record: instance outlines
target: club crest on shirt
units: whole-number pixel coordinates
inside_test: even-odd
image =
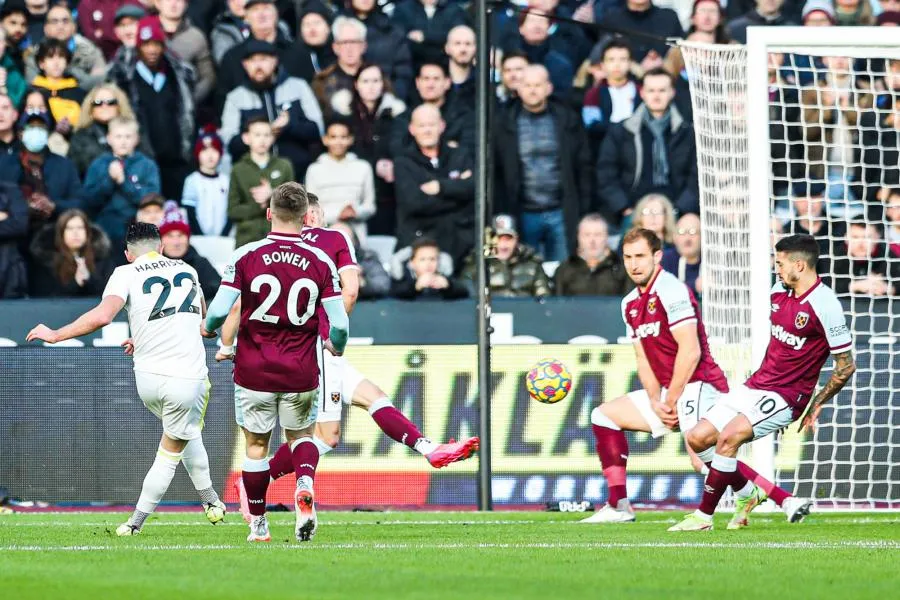
[[[341,393],[339,392],[331,392],[331,401],[335,404],[340,402],[341,400]]]
[[[651,297],[648,301],[647,306],[647,310],[649,314],[655,314],[657,307],[657,297]]]
[[[795,320],[795,326],[797,329],[801,329],[805,327],[809,320],[809,314],[801,311],[796,314]]]

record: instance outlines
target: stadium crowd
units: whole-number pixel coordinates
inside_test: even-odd
[[[234,236],[237,246],[261,238],[268,229],[265,213],[273,188],[288,180],[303,182],[320,198],[328,223],[350,235],[363,268],[361,298],[444,299],[472,295],[475,260],[475,116],[476,39],[470,3],[453,0],[191,0],[0,0],[0,298],[99,296],[112,269],[123,261],[124,228],[134,219],[159,225],[167,254],[197,267],[206,297],[213,297],[220,281],[214,266],[191,245],[191,236]],[[745,42],[748,26],[900,25],[900,0],[586,0],[535,0],[531,6],[499,6],[491,23],[496,75],[492,127],[495,246],[488,263],[490,286],[497,296],[623,295],[631,286],[614,246],[619,233],[636,224],[656,231],[664,242],[663,266],[702,294],[697,158],[688,83],[681,51],[665,43],[671,37],[710,42]],[[770,59],[773,192],[781,202],[772,233],[796,231],[818,236],[838,293],[881,296],[900,292],[900,224],[900,59],[855,65],[847,59],[773,55]],[[396,251],[385,261],[368,242],[383,236],[396,237]],[[614,37],[581,21],[646,35]],[[840,224],[825,215],[847,216]]]

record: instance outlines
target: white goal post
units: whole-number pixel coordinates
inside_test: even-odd
[[[900,59],[900,36],[894,28],[858,27],[752,27],[745,46],[680,42],[692,95],[701,199],[703,312],[713,351],[733,381],[738,381],[760,363],[769,339],[769,291],[772,280],[771,246],[778,235],[808,231],[815,235],[826,258],[818,266],[829,283],[853,279],[853,263],[847,256],[847,236],[856,230],[865,234],[874,259],[860,277],[881,278],[889,290],[900,255],[891,255],[889,241],[896,239],[900,253],[900,209],[896,231],[880,202],[900,187],[895,149],[878,146],[896,138],[885,124],[896,122],[886,115],[893,109],[900,132],[900,62],[897,69],[896,88],[892,89],[891,59]],[[819,430],[812,436],[796,434],[796,425],[782,437],[754,444],[752,462],[756,468],[799,496],[813,497],[819,506],[846,508],[900,508],[900,398],[893,393],[894,380],[900,382],[900,345],[895,346],[900,300],[855,293],[852,289],[839,291],[855,336],[859,368],[855,378],[821,415]],[[770,58],[783,64],[770,70]]]

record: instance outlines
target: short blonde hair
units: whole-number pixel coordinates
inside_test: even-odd
[[[136,134],[140,135],[140,127],[138,121],[133,117],[118,116],[112,119],[108,124],[108,130],[112,130],[114,127],[123,128],[131,128]]]
[[[634,209],[633,227],[644,227],[643,222],[642,214],[644,210],[650,202],[657,202],[663,207],[664,215],[664,220],[662,236],[662,242],[669,244],[674,243],[674,234],[676,230],[676,223],[674,215],[674,207],[670,200],[664,195],[656,193],[651,193],[642,197],[638,202]]]
[[[83,129],[91,126],[94,122],[92,114],[93,103],[98,93],[102,90],[106,90],[112,93],[116,100],[120,117],[127,117],[136,118],[126,93],[114,83],[101,83],[90,90],[82,103],[79,120],[75,128],[77,130]]]

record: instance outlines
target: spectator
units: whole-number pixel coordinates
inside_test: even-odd
[[[674,237],[676,229],[676,225],[674,209],[670,200],[661,194],[651,193],[640,199],[635,207],[633,219],[631,227],[645,228],[653,231],[662,242],[663,250],[674,249]]]
[[[551,295],[550,282],[544,270],[541,257],[530,247],[521,243],[512,216],[500,214],[493,218],[493,232],[495,236],[495,243],[491,256],[487,258],[487,267],[490,292],[494,297],[534,297],[539,298]],[[477,248],[470,254],[463,269],[462,277],[466,282],[471,295],[476,295],[477,284],[476,261],[481,259],[481,249]]]
[[[36,51],[35,60],[39,69],[39,74],[32,81],[32,86],[39,90],[43,90],[49,98],[48,104],[55,121],[66,128],[69,133],[80,118],[81,104],[86,94],[83,89],[79,88],[77,80],[69,74],[68,67],[71,62],[72,55],[65,42],[50,38],[41,42]]]
[[[862,113],[860,120],[861,138],[862,179],[866,185],[868,193],[866,198],[872,206],[877,206],[882,189],[886,187],[897,187],[900,183],[900,59],[887,60],[886,88],[892,92],[878,96],[875,107]]]
[[[845,242],[836,244],[833,261],[834,287],[835,292],[840,295],[852,294],[879,297],[896,295],[900,290],[900,261],[889,260],[887,246],[882,242],[880,233],[874,225],[859,221],[849,223]]]
[[[329,115],[330,100],[338,90],[352,90],[354,81],[359,69],[363,63],[363,56],[366,51],[366,35],[367,28],[358,20],[346,17],[337,17],[332,26],[333,48],[336,58],[335,63],[316,74],[312,85],[320,105],[325,114]],[[382,69],[382,73],[387,73],[386,69]]]
[[[194,134],[194,74],[192,68],[166,49],[166,37],[157,19],[146,17],[139,22],[138,35],[139,41],[134,62],[125,64],[115,62],[109,76],[127,95],[141,128],[147,135],[159,168],[163,195],[170,198],[178,197],[182,190],[192,156]]]
[[[589,208],[591,193],[590,154],[582,127],[576,114],[564,105],[549,101],[553,88],[545,68],[540,65],[532,65],[525,69],[519,92],[521,103],[507,111],[496,128],[494,148],[498,191],[495,197],[496,210],[514,215],[521,224],[523,242],[534,248],[549,261],[563,261],[574,244],[578,220]]]
[[[21,298],[27,294],[28,288],[27,271],[25,262],[19,251],[19,247],[23,241],[27,239],[28,231],[28,206],[23,198],[19,189],[14,184],[3,182],[0,186],[0,299],[8,299]]]
[[[32,256],[30,278],[30,295],[36,297],[95,297],[100,296],[114,267],[110,251],[109,239],[100,228],[92,224],[84,212],[76,208],[62,213],[54,224],[48,224],[37,233],[30,246]]]
[[[158,13],[157,19],[168,40],[166,44],[169,50],[194,68],[195,78],[194,99],[196,104],[202,104],[213,90],[216,82],[216,73],[206,36],[201,30],[194,26],[185,14],[187,9],[187,0],[153,0]]]
[[[142,223],[151,223],[159,227],[164,219],[166,199],[160,193],[149,193],[142,198],[139,204],[137,212],[135,216],[135,221]]]
[[[449,32],[445,46],[444,51],[449,59],[449,75],[451,82],[450,98],[453,102],[474,109],[476,102],[476,96],[475,69],[474,65],[476,50],[476,33],[466,25],[460,25],[455,27]]]
[[[315,76],[320,72],[333,64],[336,59],[331,42],[331,20],[333,15],[329,9],[316,0],[310,0],[304,3],[303,14],[300,20],[300,35],[285,62],[285,66],[288,71],[308,82],[312,82]]]
[[[8,95],[0,94],[0,161],[6,156],[16,156],[22,149],[21,143],[17,135],[16,128],[16,121],[20,118],[13,101]]]
[[[413,0],[399,4],[391,17],[407,38],[414,64],[439,60],[443,57],[445,44],[449,42],[449,33],[454,27],[466,24],[466,16],[460,4],[453,0]]]
[[[413,70],[410,50],[403,31],[385,14],[375,0],[346,0],[349,6],[348,13],[356,17],[366,28],[366,42],[365,61],[380,66],[385,74],[392,82],[395,94],[405,101],[408,97],[413,77]]]
[[[446,125],[443,138],[447,143],[461,147],[472,153],[475,145],[475,115],[473,106],[458,98],[452,100],[449,95],[452,84],[444,62],[438,63],[422,63],[419,67],[415,83],[417,94],[421,100],[421,104],[427,104],[438,108]],[[414,141],[410,135],[408,118],[404,115],[395,120],[391,143],[391,151],[396,156],[414,148]]]
[[[803,26],[812,27],[822,27],[833,26],[837,24],[836,14],[833,3],[829,0],[807,0],[803,6],[801,14],[801,22]]]
[[[886,193],[885,208],[885,215],[887,222],[885,232],[885,238],[888,245],[891,257],[895,259],[900,258],[900,188],[892,188]]]
[[[281,64],[287,64],[293,48],[293,42],[289,29],[280,24],[274,0],[246,0],[244,17],[248,30],[245,41],[232,47],[222,57],[217,80],[216,106],[221,108],[229,92],[239,86],[247,83],[246,74],[242,64],[246,53],[244,46],[250,40],[264,41],[274,45]],[[296,76],[303,76],[299,73],[290,73]]]
[[[181,203],[186,211],[192,234],[212,236],[227,236],[231,228],[231,223],[228,217],[229,176],[219,171],[225,145],[213,126],[208,126],[201,132],[194,147],[194,157],[200,168],[186,178]]]
[[[664,249],[661,265],[663,269],[675,275],[678,279],[686,284],[698,298],[702,293],[701,262],[701,222],[698,215],[691,213],[684,215],[678,220],[674,236],[674,247]]]
[[[44,39],[61,41],[72,54],[67,69],[68,73],[77,81],[80,88],[86,91],[103,81],[106,71],[106,62],[102,52],[96,45],[76,31],[76,26],[72,11],[64,4],[57,4],[50,7],[44,26]],[[26,69],[26,77],[29,81],[34,79],[38,74],[38,65],[34,54],[28,54],[25,59]]]
[[[586,92],[581,113],[583,122],[588,134],[594,156],[598,152],[609,125],[613,123],[618,123],[631,116],[640,104],[641,100],[637,83],[630,75],[631,53],[629,44],[620,39],[613,39],[591,52],[590,61],[596,84]]]
[[[115,54],[121,43],[116,31],[121,15],[127,14],[135,22],[146,14],[137,0],[80,0],[78,4],[77,23],[79,31],[88,39],[99,48],[107,60],[111,59]]]
[[[390,85],[377,65],[362,65],[357,74],[352,95],[348,90],[340,90],[332,98],[333,113],[350,119],[352,130],[355,134],[353,149],[358,156],[367,161],[374,171],[376,208],[374,214],[367,223],[368,234],[395,235],[397,224],[394,191],[394,163],[390,149],[390,138],[395,118],[406,112],[406,105],[391,93]]]
[[[769,52],[768,58],[769,100],[769,131],[773,194],[777,197],[789,194],[788,183],[789,179],[803,179],[806,175],[806,161],[803,149],[803,131],[799,125],[801,117],[797,87],[784,81],[782,70],[785,58],[783,53]]]
[[[29,88],[26,92],[20,113],[43,113],[47,114],[51,128],[47,146],[51,152],[64,156],[67,154],[69,143],[66,138],[71,132],[71,126],[68,121],[58,124],[54,119],[49,106],[49,100],[47,91],[36,88]]]
[[[229,186],[228,215],[236,227],[236,246],[240,246],[263,238],[267,235],[270,228],[266,213],[273,189],[282,184],[295,180],[292,164],[286,159],[272,156],[271,150],[274,144],[273,128],[265,115],[258,115],[247,119],[243,128],[243,141],[249,149],[233,167]]]
[[[21,71],[19,70],[13,57],[13,51],[7,46],[7,35],[6,30],[0,27],[0,95],[4,95],[9,97],[14,105],[18,106],[24,96],[27,86],[26,81]]]
[[[50,152],[47,146],[51,127],[51,118],[48,112],[35,112],[26,110],[21,115],[19,121],[19,134],[23,149],[14,159],[5,159],[0,162],[0,181],[9,182],[17,182],[25,200],[29,204],[31,225],[34,229],[49,220],[53,220],[62,211],[80,206],[81,185],[74,165],[67,158]]]
[[[145,17],[146,13],[141,7],[133,5],[124,5],[115,12],[114,26],[115,36],[118,41],[116,50],[112,58],[108,71],[116,69],[114,65],[131,64],[135,58],[138,41],[138,25],[141,19]]]
[[[28,12],[28,38],[35,44],[40,43],[43,39],[43,27],[50,5],[50,0],[25,0],[25,5]]]
[[[649,41],[649,38],[631,38],[630,42],[636,74],[641,75],[662,66],[668,47],[664,40],[668,38],[684,38],[684,32],[677,15],[672,9],[655,7],[650,0],[626,0],[625,5],[608,11],[605,17],[597,13],[598,9],[602,9],[603,3],[595,1],[595,22],[602,23],[613,30],[629,30],[657,36],[660,41]]]
[[[751,11],[740,17],[733,20],[729,23],[728,32],[731,38],[742,45],[747,43],[747,27],[752,26],[780,26],[791,25],[795,24],[782,13],[782,9],[785,0],[756,0],[756,7]]]
[[[215,297],[222,279],[211,263],[204,257],[200,255],[194,247],[190,245],[191,230],[189,225],[181,211],[177,206],[173,206],[165,215],[159,230],[163,247],[163,254],[170,259],[180,259],[197,271],[200,286],[204,297],[210,299]]]
[[[0,26],[4,31],[6,39],[6,49],[7,55],[13,62],[16,71],[24,75],[24,64],[23,51],[31,44],[28,35],[28,12],[23,3],[7,0],[0,9]]]
[[[869,0],[835,0],[834,5],[837,24],[841,26],[870,26],[875,25],[875,19],[873,15],[872,6]]]
[[[620,257],[609,247],[608,225],[603,217],[596,213],[591,213],[582,218],[578,225],[576,252],[559,265],[555,273],[555,293],[559,296],[623,296],[629,292],[633,286]]]
[[[832,241],[836,239],[844,239],[846,232],[842,221],[829,219],[825,213],[826,199],[826,187],[824,183],[800,181],[795,183],[792,190],[793,218],[791,225],[791,232],[797,234],[807,234],[813,236],[818,243],[820,256],[817,267],[820,274],[831,273],[831,258],[834,253]]]
[[[225,10],[216,17],[210,35],[211,54],[216,65],[220,65],[227,51],[244,41],[249,35],[249,29],[244,20],[246,6],[246,0],[225,0]]]
[[[398,209],[397,237],[400,247],[412,244],[417,238],[426,237],[432,239],[450,254],[455,264],[459,265],[474,245],[474,204],[475,188],[472,176],[473,162],[471,154],[465,150],[448,145],[440,138],[446,126],[438,109],[428,103],[413,110],[410,131],[416,147],[395,158],[395,191]]]
[[[323,211],[326,227],[340,220],[351,224],[358,237],[365,240],[366,232],[366,222],[374,214],[375,208],[374,174],[370,164],[349,151],[354,142],[351,126],[346,120],[331,120],[328,125],[322,140],[326,150],[309,169],[306,178],[306,188],[318,196]]]
[[[564,97],[572,86],[575,73],[575,66],[568,56],[553,47],[550,40],[550,20],[541,14],[526,10],[519,14],[519,35],[514,44],[507,46],[504,50],[520,50],[525,53],[530,63],[543,65],[549,73],[553,87],[560,97]]]
[[[124,250],[124,244],[126,229],[142,199],[146,194],[160,191],[160,173],[154,161],[137,150],[140,134],[138,122],[133,118],[117,117],[108,124],[108,139],[109,149],[92,162],[85,178],[83,192],[85,208],[95,215],[95,222],[109,235],[114,251]]]
[[[695,142],[692,126],[684,120],[672,101],[674,93],[671,76],[660,68],[647,72],[643,77],[640,93],[643,103],[631,117],[610,127],[601,147],[597,163],[598,200],[603,212],[611,219],[627,228],[629,217],[637,200],[649,193],[660,193],[675,200],[675,205],[680,213],[699,212],[699,199]]]
[[[465,298],[468,294],[466,288],[448,273],[442,273],[438,272],[440,248],[436,242],[427,238],[419,238],[412,245],[412,251],[407,268],[403,270],[401,277],[393,280],[391,286],[391,295],[396,298],[406,300],[432,300]]]
[[[551,49],[563,56],[568,60],[570,64],[577,67],[586,59],[591,49],[591,43],[583,32],[583,28],[568,22],[572,17],[572,6],[561,5],[560,0],[536,0],[528,3],[529,10],[543,16],[548,23],[548,38]],[[509,49],[517,47],[517,41],[519,37],[521,22],[513,17],[500,25],[499,32],[500,40],[498,46]],[[558,21],[555,17],[562,17]]]
[[[518,88],[521,83],[522,76],[529,63],[527,56],[522,51],[511,51],[504,53],[501,63],[501,83],[497,88],[496,94],[501,108],[505,108],[515,103],[518,98]]]
[[[221,136],[231,155],[232,161],[236,162],[248,151],[239,133],[241,123],[248,114],[264,113],[271,123],[276,142],[274,149],[276,154],[291,161],[295,175],[302,178],[317,152],[318,143],[323,131],[322,113],[313,93],[306,81],[287,74],[280,66],[276,48],[271,43],[253,39],[241,46],[245,53],[243,63],[248,83],[240,86],[228,94],[222,116]]]
[[[360,241],[352,227],[345,223],[339,221],[331,226],[331,228],[342,232],[350,239],[359,269],[359,300],[366,300],[378,299],[388,295],[391,287],[391,278],[385,269],[376,253],[361,246]]]
[[[68,155],[75,165],[80,175],[84,175],[91,163],[103,153],[109,151],[107,132],[108,124],[117,117],[135,118],[126,94],[113,83],[104,83],[90,91],[83,102],[79,120],[71,140]],[[153,153],[149,143],[149,137],[145,135],[140,138],[139,149],[145,155],[152,158]]]

